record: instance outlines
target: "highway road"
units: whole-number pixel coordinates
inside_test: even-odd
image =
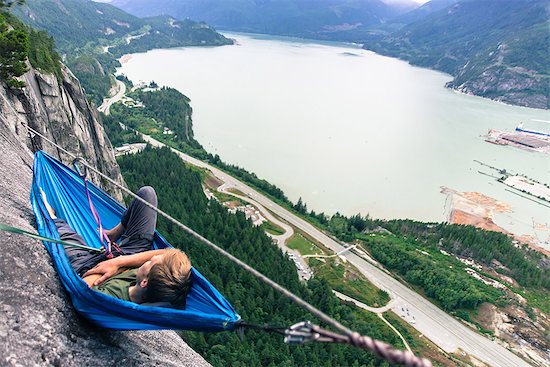
[[[285,232],[280,235],[275,235],[265,232],[268,236],[275,240],[279,248],[285,253],[291,254],[297,267],[297,272],[301,280],[309,280],[313,274],[308,264],[300,253],[299,251],[289,248],[286,243],[294,234],[294,229],[286,223],[281,221],[274,216],[264,207],[256,201],[247,196],[239,195],[228,190],[228,189],[232,187],[225,183],[218,187],[218,191],[231,195],[244,201],[256,207],[267,220],[282,228]]]
[[[494,341],[482,336],[443,311],[414,291],[364,259],[356,253],[347,252],[339,256],[344,257],[367,277],[373,284],[389,293],[394,300],[392,309],[399,315],[403,315],[402,308],[408,310],[408,315],[404,315],[404,320],[408,322],[423,335],[447,352],[456,352],[459,348],[468,354],[492,366],[499,367],[515,367],[530,366],[525,361]],[[225,189],[234,188],[242,192],[289,223],[320,242],[325,246],[335,252],[345,250],[345,246],[304,220],[285,209],[247,185],[215,167],[176,150],[171,149],[186,162],[198,167],[204,168],[210,171],[225,184]],[[161,147],[166,145],[142,133],[144,140],[154,146]]]
[[[294,233],[293,228],[286,223],[279,220],[274,216],[264,207],[260,204],[250,198],[250,197],[239,195],[228,190],[232,186],[228,186],[228,184],[224,183],[216,190],[231,195],[251,204],[255,206],[262,214],[267,220],[282,228],[284,231],[284,233],[280,235],[275,235],[268,233],[266,234],[277,241],[278,246],[286,252],[290,249],[286,246],[286,242]],[[296,253],[295,251],[289,251],[292,253]],[[300,254],[297,252],[297,256]]]
[[[110,115],[110,109],[111,105],[117,102],[124,96],[126,92],[126,88],[125,84],[121,81],[120,80],[116,80],[116,86],[118,90],[116,94],[113,96],[109,98],[104,99],[103,103],[98,107],[98,111],[102,112],[106,115]]]

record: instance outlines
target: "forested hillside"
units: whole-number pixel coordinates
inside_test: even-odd
[[[188,98],[171,88],[163,88],[158,91],[136,91],[130,95],[144,102],[145,108],[133,108],[118,104],[112,108],[112,114],[105,121],[107,126],[117,127],[119,123],[123,123],[166,143],[171,146],[217,166],[271,196],[274,200],[346,242],[361,240],[376,259],[414,285],[418,287],[443,308],[468,320],[484,302],[500,305],[506,304],[513,295],[476,279],[466,271],[467,266],[452,256],[470,259],[484,266],[488,275],[497,272],[517,282],[520,287],[511,291],[526,295],[529,301],[528,307],[541,307],[542,312],[549,312],[548,307],[538,301],[540,292],[546,295],[550,285],[548,269],[550,265],[547,257],[526,247],[515,244],[511,238],[501,233],[486,231],[472,227],[443,224],[431,224],[409,221],[386,221],[373,219],[359,214],[349,217],[336,213],[330,216],[308,210],[306,205],[300,198],[296,204],[291,203],[280,189],[241,168],[226,164],[219,157],[208,154],[196,140],[186,138],[186,122],[188,131],[192,131],[191,109]],[[162,133],[165,127],[171,128],[175,134],[167,135]],[[390,233],[370,233],[378,228],[383,228]],[[444,255],[441,251],[445,251],[453,256]]]
[[[208,153],[193,139],[189,140],[185,137],[186,121],[192,126],[189,101],[184,95],[168,88],[153,91],[149,88],[131,92],[130,96],[143,103],[145,107],[134,107],[117,104],[111,110],[111,115],[105,119],[106,126],[122,136],[129,133],[121,130],[118,123],[122,122],[171,146],[195,156],[221,168],[270,196],[277,202],[345,242],[355,242],[400,279],[450,313],[470,323],[484,332],[508,340],[514,340],[512,345],[527,345],[543,354],[540,344],[544,338],[544,331],[547,326],[546,316],[549,312],[548,270],[550,265],[548,258],[517,243],[504,234],[485,231],[474,227],[404,221],[387,221],[374,219],[359,214],[349,217],[336,213],[330,216],[308,210],[302,199],[293,205],[280,189],[241,168],[225,164],[219,157]],[[317,276],[340,283],[345,282],[345,274],[326,274],[314,264],[310,263],[315,268]],[[512,320],[502,332],[492,318],[508,318]],[[162,134],[163,130],[169,126],[175,134]],[[338,289],[337,284],[331,286]]]
[[[374,315],[340,304],[326,283],[313,279],[305,285],[299,282],[294,265],[265,234],[261,228],[253,226],[245,217],[243,213],[231,214],[215,200],[208,201],[203,193],[200,174],[195,170],[185,167],[180,159],[167,149],[158,150],[149,148],[140,154],[122,157],[119,162],[125,179],[131,189],[135,190],[142,185],[153,185],[158,193],[160,207],[173,216],[285,287],[294,292],[358,332],[402,346],[400,339]],[[234,332],[207,334],[187,332],[182,335],[192,348],[206,357],[209,362],[216,366],[349,366],[387,366],[366,352],[352,347],[337,345],[309,345],[292,347],[283,343],[280,336],[248,330],[242,343]],[[170,242],[188,253],[194,266],[204,274],[230,301],[244,320],[254,323],[268,323],[278,325],[290,325],[301,320],[312,319],[310,315],[244,271],[163,219],[159,218],[158,229]]]
[[[343,40],[361,42],[361,36],[367,33],[370,28],[380,26],[388,20],[417,6],[414,1],[386,2],[379,0],[356,1],[344,0],[312,0],[308,1],[296,0],[252,1],[243,0],[225,1],[213,1],[191,0],[187,1],[169,0],[162,0],[152,3],[146,0],[114,0],[113,4],[131,13],[142,17],[163,14],[168,14],[179,19],[184,19],[188,17],[192,19],[203,20],[221,29],[246,32],[295,36],[316,39]]]
[[[514,347],[522,345],[523,351],[527,348],[543,353],[544,330],[548,327],[547,316],[550,311],[549,273],[550,263],[547,257],[513,241],[513,239],[501,233],[491,232],[467,226],[428,223],[400,220],[379,220],[360,214],[349,217],[336,213],[330,216],[308,210],[306,204],[300,199],[294,204],[287,199],[282,190],[242,168],[225,164],[219,157],[208,153],[193,139],[188,140],[185,131],[190,126],[192,131],[190,100],[182,94],[169,88],[151,89],[152,83],[147,89],[133,91],[130,96],[143,103],[144,107],[134,107],[117,104],[111,109],[111,115],[105,119],[106,127],[117,136],[135,140],[136,136],[120,129],[119,122],[126,124],[171,146],[217,166],[263,192],[280,204],[345,242],[358,244],[397,277],[450,313],[473,325],[483,332],[510,341]],[[345,284],[345,274],[331,273],[326,279]],[[317,280],[328,276],[313,263],[309,264],[315,268]],[[508,320],[502,330],[497,327],[494,318]],[[171,129],[174,134],[162,134],[165,128]],[[209,353],[210,347],[203,346],[202,352]],[[338,289],[337,284],[331,283],[333,288]]]
[[[398,57],[420,66],[432,68],[446,72],[456,77],[448,86],[464,92],[519,105],[540,108],[549,108],[550,82],[550,61],[548,57],[548,47],[550,40],[548,9],[548,2],[544,0],[461,0],[434,12],[417,10],[393,20],[398,23],[412,21],[397,31],[384,36],[374,35],[365,38],[363,47],[382,54]],[[449,5],[448,0],[441,5]]]
[[[86,0],[26,0],[24,6],[14,7],[14,12],[20,19],[36,28],[45,30],[55,38],[57,49],[62,55],[65,62],[79,79],[95,103],[99,105],[103,97],[107,95],[112,83],[112,76],[118,63],[117,58],[127,53],[146,51],[155,48],[232,44],[232,42],[204,23],[200,23],[187,19],[180,21],[164,16],[145,19],[138,18],[110,5]]]
[[[26,62],[28,60],[32,67],[43,72],[55,74],[59,79],[61,76],[61,69],[60,58],[54,48],[54,40],[44,32],[36,30],[23,24],[18,19],[2,9],[2,2],[0,2],[0,81],[6,82],[8,86],[15,88],[24,87],[24,83],[16,79],[18,77],[24,74],[28,69]]]

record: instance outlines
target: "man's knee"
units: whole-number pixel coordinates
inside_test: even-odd
[[[137,195],[151,204],[155,205],[156,207],[157,203],[157,196],[155,191],[153,187],[149,186],[146,186],[142,187],[138,190]]]

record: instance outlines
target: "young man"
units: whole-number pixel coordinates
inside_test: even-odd
[[[88,271],[83,275],[83,279],[88,285],[93,285],[93,289],[120,299],[137,303],[168,303],[173,307],[181,309],[185,308],[186,296],[190,289],[191,265],[187,256],[178,249],[166,249],[164,250],[154,250],[132,255],[125,255],[104,261]],[[120,273],[125,267],[129,269]]]
[[[191,265],[186,255],[177,249],[151,250],[157,216],[155,211],[140,201],[134,199],[128,209],[123,213],[120,223],[106,233],[113,242],[123,237],[118,249],[113,249],[114,258],[108,260],[105,253],[100,254],[83,249],[70,247],[65,248],[69,260],[74,269],[88,285],[101,292],[129,301],[140,303],[168,302],[175,308],[185,308],[185,299],[190,287],[191,271]],[[57,218],[55,211],[47,201],[46,195],[42,192],[42,197],[47,210],[55,223],[61,239],[68,242],[85,245],[83,238],[72,229],[65,220]],[[137,192],[138,196],[155,206],[157,205],[156,193],[152,187],[143,187]],[[137,268],[139,269],[125,270],[128,268]]]

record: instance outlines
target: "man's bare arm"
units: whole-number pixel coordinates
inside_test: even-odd
[[[134,268],[139,267],[156,255],[162,254],[165,250],[151,250],[131,255],[125,255],[121,256],[101,262],[93,268],[87,271],[82,277],[86,278],[91,275],[97,274],[102,276],[93,281],[93,286],[99,285],[104,281],[117,274],[124,268]]]
[[[101,275],[95,274],[84,277],[83,279],[89,287],[90,287],[94,286],[94,282],[98,279],[101,278]]]

